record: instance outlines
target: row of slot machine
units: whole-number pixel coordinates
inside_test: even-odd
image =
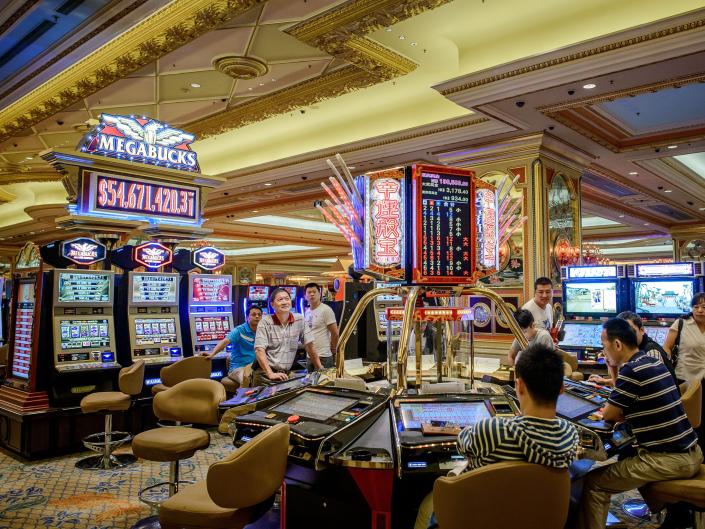
[[[275,288],[282,288],[289,292],[292,302],[292,312],[304,314],[305,310],[304,288],[292,285],[280,285],[274,286],[257,284],[237,286],[235,290],[236,320],[241,323],[245,321],[247,313],[252,306],[260,308],[265,315],[274,312],[269,300],[271,293]]]
[[[693,295],[703,290],[703,279],[705,268],[701,262],[685,262],[681,263],[643,263],[639,264],[568,267],[562,268],[563,313],[565,320],[562,327],[563,335],[559,345],[562,349],[577,353],[579,360],[591,362],[596,360],[602,347],[600,339],[603,320],[616,316],[623,311],[632,311],[639,315],[644,322],[646,333],[659,344],[663,345],[670,326],[677,318],[688,313]]]
[[[9,387],[31,394],[46,392],[52,407],[75,406],[85,394],[95,391],[110,391],[116,388],[117,371],[139,359],[146,361],[145,394],[159,381],[159,369],[187,356],[210,352],[234,327],[236,316],[232,276],[212,272],[224,264],[224,255],[211,247],[206,255],[216,255],[216,266],[199,267],[198,251],[178,250],[169,261],[175,272],[163,272],[155,270],[136,271],[145,264],[138,254],[147,250],[169,253],[169,249],[157,243],[136,246],[124,246],[110,253],[111,264],[122,269],[123,273],[67,267],[71,263],[59,255],[66,243],[56,242],[41,248],[42,260],[14,278],[12,290],[12,315],[8,377],[6,383]],[[243,294],[243,307],[259,302],[258,295],[268,294],[268,286],[234,289]],[[230,346],[213,359],[211,377],[217,379],[225,375]],[[98,242],[83,238],[77,244],[101,246]],[[46,400],[38,399],[36,409],[46,408]],[[52,270],[42,271],[45,262],[54,266]],[[298,293],[295,286],[292,297]],[[20,407],[28,408],[26,401]]]

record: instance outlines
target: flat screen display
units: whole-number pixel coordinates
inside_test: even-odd
[[[35,300],[35,285],[34,281],[28,282],[19,282],[18,288],[17,301],[17,308],[15,314],[14,344],[13,348],[12,367],[12,376],[23,379],[29,379],[32,347],[32,339],[34,318]]]
[[[557,405],[556,413],[560,416],[569,419],[575,419],[587,414],[599,408],[601,406],[571,395],[564,392],[559,395]]]
[[[607,266],[572,267],[568,267],[568,279],[585,278],[617,278],[617,267],[613,265],[609,265]]]
[[[376,300],[378,302],[401,302],[402,300],[401,296],[392,294],[385,294],[377,297]],[[399,287],[402,283],[384,282],[375,282],[375,288],[394,288]]]
[[[257,286],[249,286],[248,298],[252,301],[268,301],[269,291],[269,286],[255,285]]]
[[[633,283],[634,304],[636,313],[643,315],[679,316],[690,311],[690,304],[693,294],[693,280],[638,280]]]
[[[663,346],[664,343],[669,331],[669,326],[644,326],[644,330],[649,337],[660,345]]]
[[[202,275],[193,275],[191,279],[192,280],[191,303],[196,304],[202,303],[215,305],[218,304],[229,304],[231,300],[232,287],[231,282],[231,276],[225,275]]]
[[[449,426],[456,426],[462,428],[492,416],[483,400],[478,402],[430,402],[416,403],[404,402],[400,403],[400,410],[404,429],[421,429],[423,423],[429,424],[433,421],[443,421]]]
[[[358,402],[357,399],[348,398],[310,392],[306,392],[290,400],[273,408],[273,411],[289,415],[296,415],[321,421],[324,421],[350,406]]]
[[[177,344],[176,323],[175,318],[135,318],[134,323],[134,336],[136,345]]]
[[[602,344],[600,338],[602,330],[602,325],[598,323],[593,324],[589,323],[584,324],[572,323],[564,323],[563,330],[565,333],[564,338],[557,344],[562,348],[584,348],[588,347],[598,349],[602,349]]]
[[[279,287],[282,288],[287,291],[290,295],[292,302],[296,303],[295,302],[297,298],[297,287],[293,286],[283,286]]]
[[[194,316],[194,323],[195,331],[196,335],[194,339],[198,342],[219,341],[226,337],[230,330],[231,325],[229,316]]]
[[[661,277],[690,276],[694,276],[694,268],[692,262],[687,262],[685,263],[670,263],[644,264],[636,265],[636,277]]]
[[[571,282],[569,281],[564,283],[565,293],[565,313],[570,314],[589,314],[608,315],[617,313],[617,282]]]
[[[108,319],[82,320],[61,320],[59,323],[60,349],[63,351],[68,351],[80,349],[97,349],[110,347],[109,324]]]
[[[147,274],[135,273],[132,277],[132,303],[151,304],[173,304],[177,302],[178,284],[178,274]]]
[[[60,271],[58,274],[58,286],[57,303],[64,304],[100,304],[109,303],[111,300],[110,286],[111,282],[111,274],[97,272],[93,273],[88,273],[68,272]]]

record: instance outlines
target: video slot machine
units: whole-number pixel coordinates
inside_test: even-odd
[[[386,309],[392,307],[403,307],[403,301],[400,295],[389,294],[376,297],[373,303],[374,304],[375,320],[378,341],[386,343],[387,337],[387,328]],[[392,340],[398,340],[401,333],[401,321],[392,321]],[[375,281],[374,288],[392,288],[401,286],[401,283]]]
[[[304,294],[303,287],[292,285],[281,285],[272,288],[282,288],[286,290],[290,294],[292,302],[292,312],[299,313],[303,315],[305,312],[305,299]]]
[[[53,362],[54,369],[51,376],[50,398],[54,406],[68,406],[77,405],[85,394],[95,391],[115,391],[116,373],[122,367],[116,360],[116,338],[113,313],[114,295],[114,272],[101,270],[55,269],[52,273],[53,292],[52,317],[52,332],[46,334],[52,338]]]
[[[242,296],[242,324],[246,321],[247,314],[251,306],[255,306],[261,309],[264,316],[265,315],[270,314],[269,301],[269,297],[272,287],[265,285],[249,285],[241,288],[246,288],[246,296]]]
[[[602,320],[614,317],[629,306],[628,301],[629,284],[626,279],[624,266],[619,265],[602,265],[598,266],[562,267],[562,285],[564,320],[563,329],[565,335],[558,345],[562,349],[576,354],[579,362],[598,363],[598,352],[602,349],[600,338]]]
[[[633,311],[643,319],[646,333],[659,344],[663,345],[670,326],[677,318],[686,314],[691,310],[690,303],[694,294],[702,290],[703,263],[684,262],[682,263],[648,263],[629,265],[626,270],[630,283],[630,300]]]

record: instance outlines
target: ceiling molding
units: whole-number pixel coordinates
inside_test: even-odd
[[[234,16],[245,12],[261,0],[191,0],[187,2],[172,2],[143,20],[20,99],[0,111],[0,142],[68,107],[83,98],[94,93],[222,24]]]
[[[0,26],[0,37],[12,27],[16,23],[37,4],[40,0],[25,0],[15,11],[12,15],[7,18]]]
[[[13,171],[5,173],[0,170],[0,174],[1,184],[4,185],[20,183],[41,182],[60,181],[63,177],[55,171],[27,172],[17,172]]]

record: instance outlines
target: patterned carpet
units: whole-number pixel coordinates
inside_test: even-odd
[[[138,520],[150,515],[149,508],[137,500],[137,493],[140,488],[168,479],[168,464],[141,460],[136,464],[114,471],[82,471],[74,467],[75,462],[90,453],[84,453],[36,462],[21,463],[0,451],[0,529],[52,528],[71,529],[128,529]],[[210,448],[197,452],[194,458],[181,462],[181,475],[184,480],[202,480],[210,464],[221,459],[233,450],[229,437],[221,435],[212,429]],[[614,498],[612,512],[625,522],[621,527],[652,529],[659,527],[657,523],[638,521],[621,514],[617,507],[625,497],[639,497],[635,491]]]

